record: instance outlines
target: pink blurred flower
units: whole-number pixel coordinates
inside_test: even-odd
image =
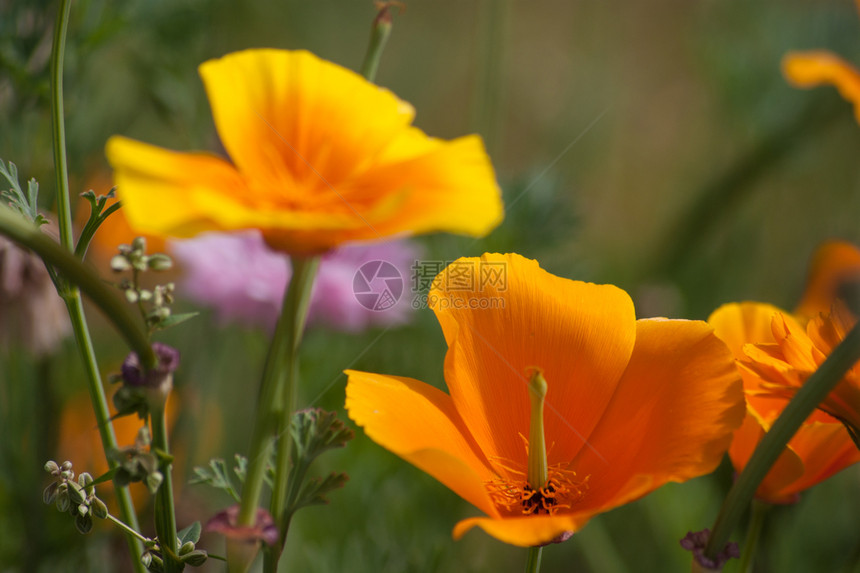
[[[184,271],[178,290],[180,295],[199,304],[214,308],[221,322],[234,322],[273,329],[280,311],[284,289],[291,275],[289,260],[286,256],[270,249],[256,230],[231,233],[212,232],[199,235],[193,239],[169,241],[169,250]],[[409,320],[412,308],[409,288],[412,264],[421,256],[419,246],[408,239],[381,243],[349,245],[323,255],[314,286],[308,320],[312,324],[323,324],[343,331],[356,332],[374,326],[387,326],[405,323]],[[369,261],[387,261],[398,269],[403,282],[403,293],[397,303],[383,311],[370,310],[358,302],[353,291],[354,276],[360,267]]]

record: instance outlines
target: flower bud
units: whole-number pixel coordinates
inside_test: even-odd
[[[48,486],[47,486],[43,492],[43,502],[49,505],[55,502],[57,497],[58,493],[59,482],[53,482]]]
[[[182,562],[187,564],[193,567],[198,567],[203,565],[208,559],[208,555],[206,551],[200,550],[194,550],[187,554],[182,557]]]
[[[91,504],[91,508],[93,515],[101,519],[106,519],[108,515],[108,509],[105,503],[97,497],[93,497]]]
[[[115,272],[121,272],[129,270],[131,266],[127,258],[123,255],[114,255],[110,261],[110,268]]]
[[[165,254],[158,253],[149,256],[147,263],[149,269],[156,271],[162,271],[169,270],[173,265],[172,259]]]
[[[178,551],[178,555],[181,556],[185,555],[195,550],[195,545],[193,541],[187,541],[181,545]]]

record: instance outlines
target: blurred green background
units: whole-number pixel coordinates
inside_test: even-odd
[[[829,87],[804,92],[790,87],[780,75],[780,58],[791,49],[827,48],[860,65],[860,20],[853,2],[658,0],[625,4],[575,0],[407,0],[382,59],[377,81],[417,107],[416,124],[431,135],[449,138],[476,131],[485,137],[508,205],[504,224],[484,240],[439,235],[422,238],[427,260],[447,260],[488,251],[514,251],[539,260],[543,267],[560,276],[619,285],[633,295],[640,316],[704,318],[722,302],[761,299],[791,309],[802,292],[807,263],[816,244],[834,237],[860,243],[860,130],[848,105]],[[303,48],[354,70],[361,64],[374,12],[372,1],[80,0],[73,4],[66,63],[66,112],[73,195],[85,190],[107,169],[102,147],[111,134],[121,134],[176,149],[214,149],[217,139],[196,66],[207,59],[247,47]],[[348,471],[351,481],[324,506],[301,511],[294,521],[288,545],[290,571],[520,571],[527,554],[476,531],[453,543],[451,527],[476,511],[433,479],[373,444],[359,432],[348,448],[320,459],[316,471]],[[123,542],[104,528],[81,538],[67,518],[41,503],[45,457],[55,457],[60,414],[86,386],[73,342],[67,341],[53,356],[38,359],[15,347],[0,351],[0,571],[123,571]],[[218,327],[206,312],[162,337],[183,352],[174,440],[185,459],[176,470],[183,482],[194,465],[248,451],[253,406],[268,337],[259,331]],[[545,551],[543,572],[688,571],[690,557],[677,544],[687,531],[710,527],[733,475],[725,463],[714,475],[663,488],[643,500],[594,519],[580,534]],[[48,59],[57,2],[0,0],[0,159],[15,161],[23,178],[38,178],[47,210],[54,192],[50,135]],[[350,335],[318,328],[309,331],[303,350],[301,404],[343,410],[344,367],[415,377],[443,388],[444,340],[431,312],[422,309],[409,326]],[[850,571],[860,552],[860,471],[853,467],[809,492],[794,506],[775,508],[767,523],[756,571]],[[180,496],[180,525],[207,517],[230,500],[203,486],[183,486]],[[104,375],[117,370],[126,351],[93,311],[92,321]],[[204,535],[205,549],[223,553],[220,539]]]

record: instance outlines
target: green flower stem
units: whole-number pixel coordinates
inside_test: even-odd
[[[110,414],[92,343],[87,326],[80,294],[65,299],[77,344],[80,350],[87,376],[88,387],[104,451],[111,469],[117,466],[117,462],[106,456],[107,452],[119,448],[110,419]],[[115,487],[117,501],[122,519],[134,529],[140,529],[128,487]],[[136,572],[143,573],[145,569],[141,561],[142,547],[136,538],[126,533],[127,540],[133,563]]]
[[[287,484],[290,436],[289,427],[295,391],[296,355],[304,325],[313,281],[319,262],[319,258],[301,259],[293,258],[293,275],[285,293],[281,315],[267,357],[260,391],[258,408],[253,434],[246,479],[243,488],[239,519],[240,525],[253,525],[260,500],[264,478],[272,444],[276,435],[280,436],[281,451],[286,453],[287,472],[276,475],[276,482],[273,503],[283,504]],[[280,511],[276,511],[273,516],[277,521]],[[286,428],[283,434],[279,433],[281,428]],[[282,461],[279,454],[279,467]]]
[[[767,513],[770,508],[769,504],[757,500],[753,501],[751,518],[741,558],[740,567],[739,571],[742,573],[752,573],[756,550],[761,534]]]
[[[380,59],[382,53],[390,35],[392,27],[391,4],[383,4],[373,22],[371,30],[371,34],[367,50],[359,73],[369,81],[373,82],[377,72]]]
[[[296,392],[298,384],[298,348],[301,341],[311,297],[313,283],[319,264],[319,257],[310,259],[293,258],[293,274],[289,291],[284,303],[289,315],[294,317],[287,336],[288,362],[283,365],[282,375],[287,376],[280,388],[282,392],[278,399],[281,404],[277,429],[277,453],[271,512],[281,531],[281,545],[285,542],[287,516],[288,478],[290,473],[292,440],[291,431],[291,422],[295,404]]]
[[[704,555],[713,559],[725,545],[752,499],[756,490],[791,438],[816,407],[841,380],[845,374],[860,358],[860,322],[858,322],[818,369],[797,392],[770,429],[764,436],[724,501],[711,533]]]
[[[177,547],[177,534],[172,483],[172,461],[168,458],[160,460],[159,469],[163,476],[163,480],[159,487],[156,495],[155,514],[156,531],[162,552],[165,573],[180,573],[184,567],[176,557]],[[165,413],[165,403],[151,407],[152,439],[152,448],[166,455],[169,451],[167,425]]]
[[[531,547],[530,546],[526,564],[525,573],[538,573],[540,570],[543,546],[538,546],[536,547]]]
[[[124,531],[127,535],[131,536],[144,543],[150,540],[142,535],[137,531],[112,515],[108,513],[106,518],[117,526]]]
[[[74,242],[72,230],[71,213],[65,138],[63,94],[63,66],[66,35],[71,6],[71,0],[60,0],[60,6],[57,20],[55,26],[50,67],[51,79],[51,92],[53,135],[53,150],[57,187],[57,198],[58,220],[61,244],[70,252],[74,251]]]
[[[57,184],[57,207],[61,246],[57,245],[36,229],[27,229],[23,220],[17,228],[21,236],[17,238],[10,233],[10,237],[28,246],[39,254],[44,260],[65,271],[66,279],[78,284],[75,271],[86,270],[72,254],[74,250],[65,138],[63,95],[63,67],[65,43],[72,0],[60,0],[59,12],[55,26],[50,67],[53,134],[52,140]],[[117,447],[106,399],[84,313],[80,292],[77,288],[69,288],[67,292],[61,293],[64,297],[78,346],[81,352],[87,374],[89,390],[105,453]],[[116,488],[117,499],[122,517],[134,529],[138,528],[136,515],[128,488]],[[135,571],[141,573],[146,572],[141,560],[142,546],[137,538],[126,531],[126,536]],[[144,363],[155,365],[154,356],[145,338],[137,339]],[[8,218],[6,227],[16,228],[16,220],[8,217],[11,213],[3,209],[0,218]],[[104,287],[92,273],[78,273],[100,287]],[[139,329],[133,328],[128,332],[141,334]],[[108,464],[112,467],[117,464],[108,459]],[[112,296],[104,301],[117,301]],[[95,295],[94,300],[100,303],[100,297]]]
[[[35,252],[48,264],[52,265],[71,283],[80,288],[105,315],[123,336],[128,344],[141,358],[142,363],[151,368],[157,365],[156,359],[145,334],[134,316],[116,295],[114,289],[108,285],[90,268],[53,240],[8,207],[0,205],[0,233]],[[75,288],[72,293],[64,293],[68,299],[81,297]]]

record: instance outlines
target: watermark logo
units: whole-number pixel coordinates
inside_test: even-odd
[[[353,279],[353,290],[354,296],[358,303],[369,310],[376,311],[386,311],[395,305],[403,294],[404,282],[400,272],[396,266],[387,261],[376,260],[365,263],[358,268]]]

